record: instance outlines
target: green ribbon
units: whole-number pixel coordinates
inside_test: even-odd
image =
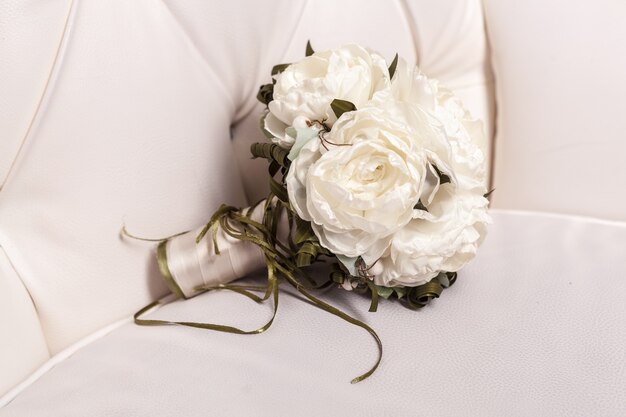
[[[187,298],[178,284],[174,279],[169,268],[167,261],[167,254],[166,249],[168,240],[163,240],[157,247],[157,260],[158,266],[166,284],[172,293],[176,295],[179,298]]]
[[[353,385],[373,375],[381,362],[383,351],[382,343],[377,333],[368,325],[313,295],[310,291],[322,289],[349,280],[355,292],[369,292],[371,298],[370,313],[377,310],[380,296],[387,299],[393,294],[404,301],[409,308],[418,309],[426,305],[456,280],[456,273],[443,273],[426,284],[416,287],[398,287],[392,288],[377,286],[366,276],[354,276],[339,262],[331,263],[332,270],[327,280],[318,283],[303,268],[320,260],[320,256],[334,257],[329,251],[321,246],[309,223],[299,218],[289,205],[284,179],[290,163],[285,150],[274,144],[252,144],[252,156],[265,158],[270,162],[269,168],[271,191],[265,202],[262,223],[251,219],[250,215],[260,202],[247,210],[242,211],[233,206],[221,205],[195,239],[198,244],[211,231],[215,254],[220,254],[217,240],[218,227],[235,239],[251,242],[263,251],[267,268],[267,282],[266,286],[225,284],[209,287],[202,286],[194,288],[194,295],[207,291],[229,290],[247,297],[259,304],[273,298],[273,312],[269,321],[259,328],[252,330],[244,330],[236,327],[212,323],[150,319],[141,317],[162,302],[156,301],[139,310],[134,316],[135,323],[146,326],[175,325],[239,334],[258,334],[267,330],[273,323],[277,313],[280,281],[285,281],[317,307],[367,331],[374,339],[378,348],[377,360],[369,370],[351,381]],[[186,298],[169,270],[167,259],[167,239],[160,240],[156,253],[159,268],[170,290],[179,298]],[[280,218],[286,212],[289,222],[288,243],[281,242],[276,237]],[[280,172],[284,175],[281,183],[273,178]],[[257,295],[258,292],[264,292],[263,296]],[[367,272],[365,264],[363,270]]]
[[[153,319],[145,319],[141,318],[144,314],[161,303],[161,301],[156,301],[149,304],[134,314],[134,322],[139,325],[150,326],[176,325],[224,332],[236,334],[258,334],[267,330],[272,324],[276,316],[278,305],[278,282],[276,279],[272,280],[268,274],[268,283],[266,296],[260,297],[250,292],[258,290],[256,286],[243,286],[222,285],[205,289],[201,292],[220,289],[230,290],[246,296],[259,303],[264,301],[268,298],[267,294],[273,295],[274,307],[272,316],[268,322],[259,328],[252,330],[243,330],[239,328],[231,326],[211,323],[182,321],[176,321]]]
[[[363,322],[347,314],[313,295],[308,291],[326,288],[333,283],[330,279],[318,284],[292,261],[295,253],[284,245],[272,245],[267,238],[275,236],[275,225],[280,217],[280,212],[284,207],[273,210],[267,210],[263,225],[246,216],[251,212],[243,213],[230,206],[221,206],[197,238],[198,242],[213,228],[218,224],[225,232],[234,238],[252,242],[264,251],[268,274],[266,286],[242,285],[220,285],[212,287],[195,287],[197,293],[216,290],[229,290],[245,296],[261,304],[272,296],[274,306],[272,316],[269,321],[259,328],[252,330],[244,330],[237,327],[211,323],[184,321],[177,321],[141,318],[150,310],[163,302],[158,301],[148,304],[134,315],[135,324],[149,326],[176,325],[239,334],[258,334],[267,330],[273,324],[278,309],[279,281],[277,273],[301,294],[319,308],[365,330],[372,335],[378,345],[378,357],[373,367],[363,374],[353,379],[351,383],[357,383],[369,377],[378,367],[382,358],[383,347],[380,338],[372,328]],[[162,240],[157,247],[157,260],[162,274],[171,291],[180,298],[185,297],[173,278],[167,264],[167,240]],[[215,253],[219,253],[216,234],[214,234]],[[265,295],[261,297],[253,293],[265,290]],[[306,284],[298,278],[305,279]]]

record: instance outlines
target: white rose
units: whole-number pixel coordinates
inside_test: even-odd
[[[396,118],[416,129],[425,128],[436,133],[436,137],[423,134],[419,137],[433,139],[421,144],[426,148],[434,152],[448,165],[454,165],[454,171],[463,174],[459,180],[472,182],[465,187],[483,187],[486,182],[485,162],[484,155],[486,141],[482,122],[472,117],[463,104],[448,88],[440,85],[438,81],[429,79],[416,67],[411,67],[400,57],[390,88],[378,95],[375,105],[384,108]],[[454,162],[450,159],[454,155]]]
[[[292,132],[285,130],[290,127],[299,128],[309,127],[311,122],[324,121],[331,127],[336,118],[329,104],[335,99],[351,101],[358,108],[364,107],[378,92],[389,88],[389,74],[384,57],[353,44],[349,44],[335,49],[315,53],[289,66],[282,72],[276,75],[273,91],[273,99],[268,106],[269,111],[264,120],[264,129],[274,136],[273,141],[288,150],[295,142]]]
[[[486,211],[488,202],[482,195],[458,189],[450,183],[441,187],[435,198],[428,208],[431,218],[412,221],[393,236],[388,256],[381,258],[379,262],[382,267],[373,280],[377,285],[392,286],[416,286],[426,283],[443,271],[451,272],[459,270],[475,257],[476,252],[486,233],[485,225],[491,221]]]
[[[334,125],[331,131],[308,141],[293,161],[286,179],[287,187],[291,205],[302,219],[310,221],[313,229],[321,244],[342,259],[353,258],[348,267],[353,267],[354,261],[359,255],[368,264],[373,263],[387,252],[391,236],[423,212],[414,208],[425,190],[425,182],[429,165],[426,155],[417,148],[413,133],[401,124],[397,123],[381,110],[376,108],[365,108],[352,112],[344,113]]]
[[[484,198],[486,178],[483,153],[480,146],[485,143],[483,130],[480,122],[472,118],[452,92],[442,87],[435,81],[429,80],[415,68],[410,68],[401,60],[392,82],[391,94],[378,104],[399,119],[412,126],[428,126],[435,135],[422,135],[417,137],[428,139],[423,144],[431,153],[434,165],[450,179],[443,182],[438,174],[427,176],[426,186],[431,188],[430,198],[421,200],[427,210],[421,218],[413,220],[393,235],[388,253],[380,260],[374,280],[377,285],[392,286],[417,286],[425,283],[443,271],[458,271],[472,259],[486,232],[486,224],[491,221],[487,213],[488,200]]]

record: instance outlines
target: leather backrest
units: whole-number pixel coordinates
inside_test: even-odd
[[[54,0],[47,2],[22,1],[18,2],[0,2],[0,188],[5,181],[25,136],[30,129],[36,109],[41,105],[42,92],[46,89],[69,15],[71,0]],[[50,356],[36,309],[27,289],[14,268],[3,247],[0,247],[0,394],[4,392],[13,384],[24,378]],[[5,231],[0,227],[0,237]]]
[[[510,0],[486,0],[485,12],[497,89],[497,134],[495,150],[495,169],[493,202],[495,207],[578,214],[624,221],[626,217],[626,196],[622,190],[626,185],[626,119],[624,112],[626,61],[625,45],[626,35],[626,2],[619,0],[588,1],[584,0],[527,0],[522,2]]]
[[[201,225],[222,202],[240,206],[263,196],[268,188],[263,163],[249,160],[248,143],[264,139],[257,128],[261,106],[254,101],[258,85],[268,82],[272,65],[302,57],[307,38],[317,50],[355,41],[379,50],[390,60],[396,52],[457,91],[476,115],[486,119],[489,132],[492,108],[491,84],[481,6],[478,0],[420,0],[406,1],[320,0],[313,2],[288,0],[208,2],[200,1],[57,0],[49,2],[5,2],[0,5],[0,22],[17,14],[23,18],[7,26],[1,25],[2,77],[0,81],[1,128],[0,176],[4,183],[0,197],[0,289],[0,340],[0,393],[19,381],[45,358],[166,293],[154,261],[153,244],[121,238],[119,232],[124,224],[132,234],[150,238],[163,237]],[[44,33],[31,35],[40,22],[45,22]],[[9,366],[18,351],[20,359]],[[20,348],[32,344],[32,351]]]

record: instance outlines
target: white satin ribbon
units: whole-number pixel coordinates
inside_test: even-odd
[[[196,244],[196,238],[204,226],[192,231],[170,239],[167,243],[166,249],[168,266],[173,279],[187,299],[199,293],[196,289],[201,286],[208,287],[231,282],[265,266],[263,251],[251,242],[238,240],[225,233],[217,222],[213,227],[217,227],[217,241],[220,253],[216,255],[214,249],[212,228],[200,242]],[[265,205],[261,202],[249,216],[257,222],[261,222]],[[280,229],[286,230],[286,217],[281,225]]]

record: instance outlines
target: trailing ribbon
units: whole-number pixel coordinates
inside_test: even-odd
[[[201,285],[195,287],[191,293],[183,291],[170,270],[171,262],[168,258],[168,247],[175,239],[162,240],[157,247],[157,261],[162,274],[170,290],[179,298],[188,298],[206,291],[219,290],[228,290],[236,292],[260,303],[273,298],[273,313],[269,321],[259,328],[252,330],[244,330],[236,327],[218,324],[197,322],[144,319],[143,315],[162,302],[156,301],[139,310],[134,316],[135,323],[146,326],[167,325],[177,325],[240,334],[255,334],[262,333],[270,327],[277,315],[279,291],[279,277],[291,285],[301,294],[319,308],[369,332],[375,340],[379,350],[377,360],[371,369],[350,381],[355,384],[369,377],[376,369],[381,361],[383,348],[380,338],[371,327],[311,294],[310,291],[326,288],[333,283],[330,279],[318,284],[294,263],[296,253],[289,247],[272,239],[270,236],[275,237],[281,210],[267,210],[273,202],[269,201],[263,206],[265,215],[262,223],[254,220],[250,215],[254,211],[254,207],[242,213],[233,207],[223,206],[218,210],[211,220],[195,237],[195,242],[200,243],[211,230],[213,249],[217,258],[226,254],[220,254],[218,234],[219,229],[238,241],[250,242],[261,249],[267,269],[267,286],[220,284],[211,286]],[[264,292],[263,297],[254,293],[260,291]],[[175,237],[180,240],[181,236]]]
[[[375,363],[368,371],[352,380],[353,385],[367,378],[378,368],[382,358],[383,348],[380,338],[370,326],[313,295],[311,291],[322,289],[334,284],[350,285],[354,291],[371,294],[370,311],[376,311],[380,297],[388,298],[394,295],[412,309],[419,309],[441,294],[442,290],[456,281],[456,273],[442,273],[426,284],[416,287],[383,287],[373,284],[368,273],[369,267],[360,260],[358,265],[358,276],[354,276],[326,249],[321,246],[309,223],[299,218],[290,208],[283,180],[290,163],[285,150],[274,144],[263,143],[252,145],[252,156],[269,159],[270,191],[268,198],[247,209],[241,210],[224,204],[215,212],[208,223],[195,232],[188,232],[160,240],[156,253],[159,268],[171,292],[179,298],[186,299],[206,291],[225,290],[236,292],[259,303],[273,299],[273,312],[269,321],[257,329],[245,330],[231,326],[210,323],[146,319],[142,316],[161,302],[156,301],[139,310],[134,316],[135,323],[148,326],[165,325],[177,325],[237,334],[256,334],[264,332],[272,325],[277,314],[280,280],[285,281],[319,308],[367,331],[374,339],[378,348],[378,356]],[[229,284],[234,280],[242,277],[264,265],[267,270],[267,286]],[[314,262],[331,260],[331,271],[327,280],[318,282],[308,275],[305,268]],[[281,172],[283,181],[277,181],[274,177]],[[136,239],[124,229],[124,234]]]

